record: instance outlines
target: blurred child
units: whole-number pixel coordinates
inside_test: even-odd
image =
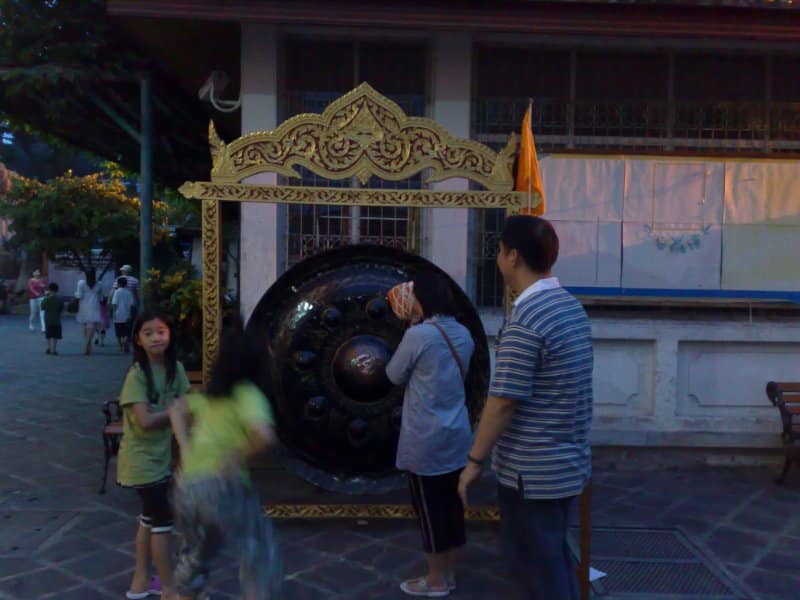
[[[43,314],[45,326],[45,334],[47,346],[46,354],[58,355],[57,348],[58,340],[62,339],[62,329],[61,316],[64,309],[64,302],[58,295],[59,286],[55,283],[50,283],[45,296],[41,303],[41,310]]]
[[[275,442],[272,412],[268,401],[253,381],[259,367],[257,353],[239,324],[223,334],[217,361],[213,368],[211,381],[203,394],[191,394],[169,408],[173,430],[180,446],[182,468],[176,479],[174,502],[178,531],[184,537],[175,576],[179,599],[193,599],[203,592],[209,575],[209,564],[226,541],[234,545],[239,554],[242,595],[247,600],[276,598],[281,580],[281,568],[270,522],[264,516],[259,499],[250,482],[245,466],[247,459],[262,452]]]
[[[174,599],[173,570],[170,549],[170,535],[173,525],[173,516],[168,497],[172,451],[170,421],[167,410],[170,404],[189,390],[190,385],[183,366],[176,358],[176,347],[170,319],[166,315],[150,311],[142,314],[135,326],[132,337],[134,343],[133,364],[127,374],[120,397],[120,403],[123,413],[123,433],[118,458],[118,484],[136,489],[141,501],[142,507],[136,539],[136,567],[127,597],[132,600],[140,599],[159,592],[151,581],[149,569],[152,559],[161,582],[163,600]]]

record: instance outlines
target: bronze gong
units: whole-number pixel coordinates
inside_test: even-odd
[[[407,326],[393,315],[386,296],[388,290],[421,270],[443,271],[424,258],[396,249],[372,245],[354,245],[318,254],[292,267],[273,284],[259,302],[247,326],[264,351],[261,385],[273,405],[281,440],[295,459],[289,462],[295,472],[323,488],[356,493],[379,491],[396,485],[395,456],[402,412],[403,388],[391,385],[384,371]],[[445,274],[452,286],[459,320],[470,330],[476,345],[466,383],[467,403],[473,424],[478,416],[488,389],[489,356],[485,334],[476,310],[461,288]]]

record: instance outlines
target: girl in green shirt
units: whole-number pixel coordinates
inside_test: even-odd
[[[189,391],[190,385],[183,366],[176,358],[176,349],[171,320],[164,314],[148,311],[137,319],[132,336],[134,343],[133,364],[127,374],[120,397],[120,403],[123,413],[123,433],[118,458],[118,483],[123,486],[134,488],[140,496],[142,507],[136,539],[136,568],[127,598],[135,600],[158,594],[157,586],[152,586],[149,572],[151,559],[155,566],[162,585],[161,595],[164,600],[174,600],[173,571],[170,549],[170,535],[173,525],[173,518],[168,496],[169,492],[172,437],[167,409],[172,402]]]
[[[181,471],[177,477],[174,500],[177,527],[183,541],[175,578],[180,599],[193,599],[203,593],[208,578],[209,564],[225,541],[238,551],[240,562],[240,579],[243,597],[248,600],[277,598],[282,577],[271,525],[264,516],[258,496],[251,484],[245,466],[246,460],[275,443],[272,411],[266,398],[253,381],[260,368],[258,352],[239,324],[223,334],[217,360],[212,370],[212,376],[204,394],[191,394],[177,402],[170,409],[173,429],[181,449]]]

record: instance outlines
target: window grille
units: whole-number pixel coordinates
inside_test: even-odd
[[[288,205],[287,210],[288,230],[286,238],[287,244],[287,263],[289,267],[314,254],[342,246],[357,243],[371,243],[414,251],[418,251],[418,209],[398,207],[359,207],[316,205]],[[322,113],[329,103],[342,95],[337,92],[294,92],[286,94],[286,105],[291,114]],[[300,168],[301,178],[281,178],[281,184],[322,187],[347,188],[359,184],[351,180],[331,180],[320,177],[308,170]],[[422,189],[422,176],[417,176],[397,182],[386,181],[373,177],[362,187],[378,189]],[[424,99],[420,96],[402,95],[391,97],[409,114],[424,114]]]

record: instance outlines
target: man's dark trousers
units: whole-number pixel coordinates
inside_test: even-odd
[[[579,600],[576,567],[567,543],[569,511],[575,497],[553,500],[524,499],[522,492],[502,485],[498,485],[498,502],[501,518],[500,529],[502,545],[514,578],[518,583],[527,600]]]

